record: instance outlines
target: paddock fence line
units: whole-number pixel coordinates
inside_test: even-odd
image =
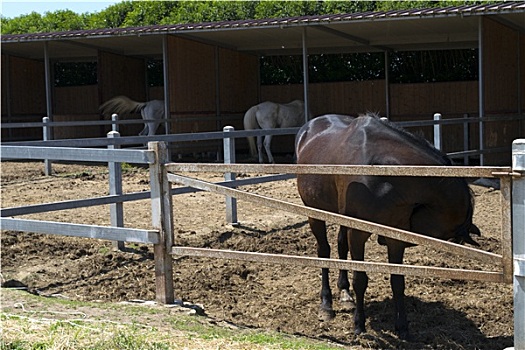
[[[223,164],[178,164],[173,163],[164,165],[169,172],[167,179],[171,182],[193,187],[223,195],[249,201],[253,203],[318,219],[419,245],[430,245],[437,249],[477,259],[484,262],[502,267],[502,272],[498,273],[490,272],[486,274],[478,272],[466,271],[464,275],[456,272],[450,274],[448,278],[461,278],[481,280],[495,282],[512,282],[512,239],[510,221],[510,204],[502,206],[503,223],[501,240],[502,244],[502,255],[496,254],[387,226],[317,209],[270,198],[171,173],[180,172],[238,172],[316,174],[365,175],[378,176],[442,176],[465,177],[509,177],[512,173],[512,169],[508,167],[453,167],[431,166],[374,166],[314,165],[258,165],[236,164],[227,165]],[[182,253],[187,254],[199,251],[209,257],[223,257],[225,252],[219,253],[205,249],[174,247],[172,251],[176,254]],[[400,273],[399,265],[390,264],[378,265],[373,269],[377,272]],[[362,270],[367,263],[343,262],[337,259],[337,266],[346,265],[345,269]],[[425,267],[419,267],[425,276],[435,272],[437,277],[444,277],[444,269],[429,269]],[[269,254],[265,262],[279,262]],[[250,253],[236,252],[236,256],[248,257]],[[510,186],[510,182],[501,181],[504,187]],[[504,201],[509,201],[511,196],[505,196]],[[502,193],[511,193],[503,188]],[[259,262],[263,256],[258,256]]]
[[[463,158],[464,164],[468,165],[469,157],[473,156],[508,151],[507,147],[491,148],[486,148],[480,138],[478,149],[469,149],[470,140],[469,125],[475,123],[521,120],[525,120],[525,115],[499,116],[469,117],[467,113],[463,118],[443,119],[440,113],[436,113],[431,120],[393,122],[401,127],[414,127],[433,126],[434,144],[438,149],[442,149],[442,126],[463,124],[463,150],[448,152],[448,156],[452,158]],[[24,128],[31,127],[43,127],[43,141],[8,142],[3,144],[10,145],[17,145],[59,147],[63,146],[68,147],[106,147],[110,144],[106,138],[72,139],[52,140],[52,128],[59,127],[74,127],[94,125],[111,125],[113,131],[118,131],[118,126],[122,124],[144,124],[143,119],[118,120],[118,115],[114,114],[112,120],[94,121],[51,122],[48,117],[43,117],[43,122],[19,123],[4,123],[0,125],[2,129]],[[224,135],[224,131],[200,133],[172,134],[149,136],[120,137],[119,145],[141,145],[147,142],[161,141],[174,142],[217,140],[227,137],[236,138],[243,138],[249,136],[282,135],[295,135],[299,128],[285,128],[281,129],[234,131],[228,136]],[[50,161],[46,159],[46,174],[51,172],[50,167]],[[175,123],[180,122],[172,119],[162,119],[158,121]]]
[[[512,167],[442,167],[414,166],[350,166],[328,165],[271,165],[247,164],[166,164],[168,181],[185,185],[246,201],[319,219],[412,243],[428,245],[438,249],[476,259],[497,266],[499,271],[488,271],[421,266],[415,266],[319,258],[289,255],[178,246],[171,247],[171,255],[281,264],[396,274],[501,283],[513,283],[514,295],[514,349],[525,349],[525,138],[513,141]],[[501,233],[501,255],[431,238],[423,235],[312,208],[290,203],[176,174],[178,172],[237,172],[313,174],[334,174],[388,176],[436,176],[500,178],[502,212]]]
[[[2,158],[76,160],[99,162],[124,162],[149,164],[150,174],[153,230],[139,230],[119,228],[106,228],[101,226],[64,224],[71,225],[68,229],[80,233],[76,236],[116,240],[112,229],[129,234],[129,242],[138,239],[145,243],[154,244],[157,302],[172,303],[174,299],[172,275],[172,255],[200,256],[277,263],[285,263],[366,271],[463,279],[493,282],[514,282],[515,330],[524,329],[525,321],[525,244],[525,139],[513,142],[513,158],[512,167],[419,167],[369,166],[365,167],[285,165],[237,164],[173,164],[166,157],[166,145],[156,142],[148,144],[148,150],[92,149],[22,147],[2,145]],[[447,242],[433,240],[418,234],[289,203],[234,189],[237,180],[220,184],[214,184],[168,172],[196,172],[222,172],[227,173],[250,172],[284,175],[302,173],[330,173],[387,176],[449,176],[472,177],[498,177],[501,182],[502,206],[502,254],[496,254]],[[453,270],[440,268],[345,261],[336,259],[326,259],[281,255],[172,246],[174,234],[171,198],[174,192],[170,184],[174,182],[186,183],[200,190],[210,190],[219,194],[263,204],[345,225],[380,233],[382,235],[419,244],[430,244],[454,253],[461,254],[497,265],[501,271]],[[22,219],[6,218],[2,209],[1,230],[37,232],[40,228],[47,233],[64,234],[62,223],[32,222]],[[525,332],[515,331],[515,343],[520,349],[525,347]],[[107,196],[104,200],[109,202],[121,196]],[[514,244],[514,258],[511,252]]]

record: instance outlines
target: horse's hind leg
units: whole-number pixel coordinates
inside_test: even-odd
[[[355,295],[355,299],[356,307],[354,315],[354,331],[356,335],[366,332],[365,323],[364,301],[364,297],[368,284],[368,277],[366,273],[361,271],[354,271],[353,274],[353,283],[352,283]],[[357,230],[352,230],[350,236],[350,251],[352,260],[360,261],[364,261],[365,242],[371,234]]]
[[[141,132],[140,131],[139,136],[143,136],[148,134],[149,132],[149,128],[147,123],[143,124],[145,125]]]
[[[322,285],[320,297],[321,297],[321,303],[319,311],[319,320],[326,321],[333,319],[335,316],[332,306],[332,294],[329,283],[329,268],[322,268]],[[330,258],[330,247],[328,243],[326,229],[326,222],[310,218],[308,219],[311,229],[317,241],[317,253],[319,258]]]
[[[268,159],[269,163],[274,164],[274,159],[271,152],[271,145],[272,135],[266,135],[264,139],[264,145]]]
[[[262,140],[262,136],[257,136],[257,149],[259,161],[260,164],[264,163],[263,159],[262,146],[263,145]]]
[[[153,136],[157,133],[156,132],[160,125],[160,122],[150,122],[149,125],[149,129],[148,136]]]
[[[404,275],[399,275],[391,274],[391,285],[395,307],[395,330],[400,339],[408,339],[409,335],[408,324],[404,301],[405,293],[405,282]],[[388,255],[388,262],[394,264],[402,264],[405,247],[404,244],[393,240],[387,239]]]
[[[350,285],[348,277],[348,270],[340,270],[339,273],[338,283],[338,287],[341,293],[340,297],[340,301],[343,307],[348,309],[354,307],[354,301],[349,291]],[[343,260],[347,260],[349,248],[348,243],[348,227],[340,226],[338,238],[338,253],[339,259]]]

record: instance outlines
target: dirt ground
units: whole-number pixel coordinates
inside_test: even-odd
[[[512,285],[412,277],[406,277],[407,308],[412,341],[399,341],[393,330],[393,309],[389,277],[383,274],[369,274],[370,280],[366,296],[367,333],[356,337],[353,332],[352,310],[344,309],[334,300],[336,318],[329,322],[318,321],[317,313],[319,304],[320,274],[319,269],[199,258],[175,257],[174,279],[176,298],[203,306],[206,315],[218,321],[232,323],[240,326],[276,330],[337,343],[352,349],[388,348],[425,349],[502,349],[513,345],[513,302]],[[111,242],[92,239],[3,231],[1,237],[2,281],[16,280],[26,284],[31,291],[47,296],[58,295],[76,300],[112,302],[155,299],[153,249],[148,245],[127,244],[125,252],[113,251]],[[243,201],[238,202],[239,227],[228,225],[225,219],[224,198],[213,194],[199,192],[174,196],[175,240],[176,245],[310,256],[316,256],[316,244],[304,217],[259,207]],[[1,167],[1,184],[2,208],[107,195],[108,191],[107,169],[103,167],[76,165],[54,164],[55,176],[43,177],[43,163],[22,162],[2,162]],[[482,238],[476,238],[483,250],[500,253],[501,205],[499,191],[488,187],[472,186],[476,196],[475,222],[482,231]],[[405,263],[411,264],[497,270],[494,266],[421,247],[407,249]],[[50,212],[25,216],[34,219],[88,224],[109,225],[109,206]],[[248,191],[296,203],[301,203],[293,180],[244,187]],[[148,200],[124,204],[126,227],[151,228],[150,204]],[[124,193],[150,190],[147,170],[134,168],[124,171]],[[367,260],[386,261],[386,252],[373,237],[367,246]],[[221,174],[192,174],[198,178],[214,181],[222,180]],[[331,271],[332,289],[337,295],[337,271]],[[331,225],[330,238],[334,253],[336,227]]]

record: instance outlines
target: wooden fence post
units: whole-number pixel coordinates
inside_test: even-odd
[[[43,140],[46,141],[51,140],[51,126],[47,125],[50,121],[50,117],[43,117],[43,124],[44,122],[43,129]],[[47,159],[44,159],[44,171],[46,176],[50,176],[52,173],[52,165],[51,160]]]
[[[120,162],[108,162],[109,178],[109,195],[122,195],[122,170]],[[110,203],[110,218],[111,226],[118,227],[124,227],[124,221],[123,202]],[[113,241],[113,247],[117,250],[124,250],[124,241]],[[110,131],[107,135],[108,138],[117,138],[121,136],[118,131]],[[107,149],[116,149],[121,148],[117,145],[112,145],[108,144]]]
[[[238,225],[237,212],[237,199],[226,195],[226,219],[227,223],[234,225]],[[223,139],[224,159],[224,164],[231,164],[236,162],[235,153],[235,139],[233,138],[226,137]],[[235,173],[228,172],[224,174],[225,181],[231,181],[235,180]],[[223,128],[223,132],[231,132],[235,130],[233,126],[227,126]]]
[[[154,151],[156,155],[155,163],[150,165],[150,177],[152,220],[153,228],[159,231],[159,243],[154,245],[155,272],[156,280],[156,298],[157,302],[165,304],[172,304],[174,300],[173,275],[173,264],[171,255],[171,251],[173,244],[173,213],[171,191],[171,187],[164,164],[169,162],[169,158],[167,146],[166,142],[149,142],[148,149]]]
[[[512,149],[512,171],[522,175],[514,177],[513,181],[512,202],[512,220],[514,272],[513,288],[514,292],[514,349],[525,349],[525,139],[518,139],[513,142]]]

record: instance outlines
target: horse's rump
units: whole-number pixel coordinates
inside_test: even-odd
[[[131,99],[126,96],[117,96],[100,105],[99,110],[103,115],[107,117],[111,114],[116,113],[120,115],[130,113],[140,113],[143,120],[147,121],[143,129],[138,135],[146,135],[150,136],[154,135],[157,129],[165,115],[164,100],[153,100],[146,102],[138,102]]]
[[[302,126],[305,122],[304,105],[303,101],[299,100],[295,100],[286,104],[281,104],[268,101],[260,103],[248,109],[243,119],[244,130],[248,130],[282,128]],[[262,138],[258,137],[257,147],[256,149],[254,137],[248,137],[251,155],[256,156],[259,150],[259,161],[262,162],[262,156],[261,152],[262,144]],[[271,134],[265,137],[265,148],[270,162],[274,162],[270,150]]]

